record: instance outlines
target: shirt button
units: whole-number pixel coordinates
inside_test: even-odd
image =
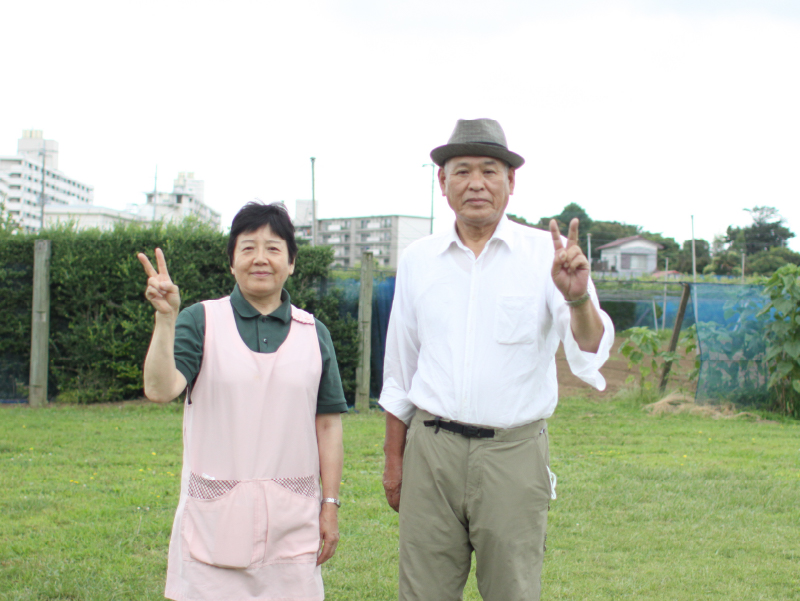
[[[267,344],[268,340],[269,339],[265,338],[261,341],[265,344]]]

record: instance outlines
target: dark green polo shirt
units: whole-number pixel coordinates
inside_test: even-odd
[[[253,352],[274,353],[287,338],[291,325],[291,312],[290,295],[283,289],[281,293],[281,305],[269,315],[263,315],[245,299],[236,285],[230,296],[237,328],[242,339]],[[202,363],[205,329],[205,312],[201,303],[196,303],[180,312],[176,322],[174,353],[176,366],[189,383],[193,383],[199,372]],[[333,345],[329,331],[325,325],[315,319],[322,361],[322,372],[317,400],[317,414],[346,412],[347,408]]]

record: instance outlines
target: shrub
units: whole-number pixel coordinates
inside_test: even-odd
[[[15,377],[27,379],[30,340],[33,246],[35,238],[52,240],[49,391],[66,401],[85,403],[135,398],[142,395],[142,366],[152,332],[153,309],[143,298],[145,276],[136,254],[143,251],[152,259],[155,246],[163,248],[171,276],[180,287],[184,308],[202,300],[228,295],[234,285],[225,251],[227,236],[199,222],[187,221],[180,225],[121,226],[110,232],[91,230],[76,232],[68,228],[51,229],[37,234],[0,237],[0,362],[4,365],[24,365],[24,374]],[[294,303],[316,314],[331,330],[346,390],[352,390],[356,360],[352,340],[356,335],[356,322],[339,319],[337,293],[324,289],[328,262],[323,264],[326,248],[300,247],[296,263],[296,270],[288,285]]]
[[[657,331],[643,327],[634,327],[620,333],[625,339],[618,352],[628,359],[628,369],[638,371],[639,394],[641,398],[648,397],[648,392],[654,389],[654,385],[660,378],[661,371],[666,362],[672,363],[671,373],[676,374],[679,367],[678,363],[681,349],[686,356],[694,355],[696,348],[696,338],[694,325],[681,332],[678,342],[678,349],[671,352],[665,348],[672,333],[668,330]],[[694,369],[688,375],[689,380],[696,379],[698,372],[698,361],[696,360]],[[632,373],[626,380],[627,384],[633,383],[637,378]]]
[[[767,351],[766,356],[769,372],[768,388],[774,393],[775,410],[789,416],[800,417],[800,266],[788,264],[780,268],[766,281],[764,293],[771,299],[759,315],[769,318],[766,324]]]

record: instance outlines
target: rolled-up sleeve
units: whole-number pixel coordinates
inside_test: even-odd
[[[416,411],[416,406],[411,402],[409,395],[414,377],[416,373],[420,347],[417,329],[417,323],[413,300],[410,294],[407,262],[403,257],[400,261],[396,279],[395,290],[387,334],[384,363],[384,380],[379,402],[382,408],[409,425]]]
[[[550,298],[555,308],[555,322],[558,334],[563,343],[567,361],[573,374],[588,384],[599,390],[605,390],[606,382],[599,370],[608,358],[614,341],[615,333],[613,324],[610,318],[600,307],[595,287],[590,280],[588,288],[591,299],[598,311],[604,327],[604,332],[596,353],[582,351],[575,340],[571,328],[571,313],[569,308],[560,292],[553,286],[554,292]]]

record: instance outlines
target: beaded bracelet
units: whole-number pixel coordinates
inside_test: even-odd
[[[575,308],[580,306],[586,303],[590,299],[590,295],[588,290],[584,295],[574,300],[565,300],[566,304],[571,308]]]

